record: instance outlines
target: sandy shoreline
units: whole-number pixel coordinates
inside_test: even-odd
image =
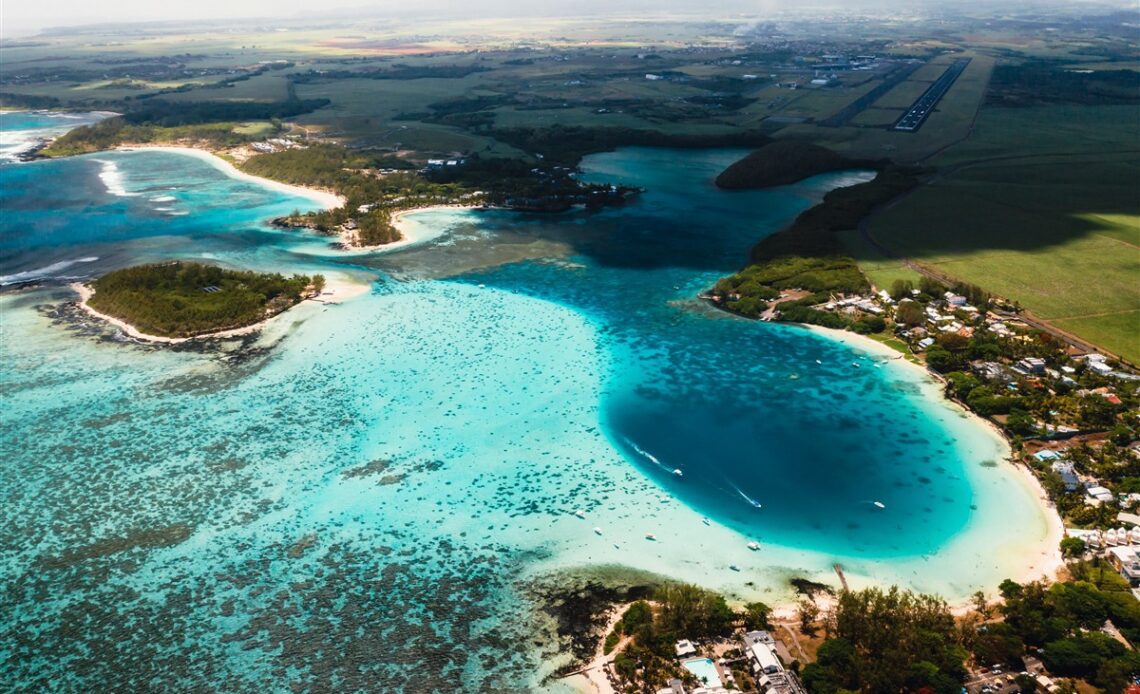
[[[361,254],[393,251],[422,243],[438,237],[444,232],[440,229],[422,229],[410,223],[405,217],[409,215],[425,212],[448,210],[462,210],[481,209],[481,205],[437,205],[401,210],[393,213],[390,220],[392,225],[401,235],[400,240],[385,244],[365,246],[353,245],[353,231],[342,231],[339,235],[347,253]]]
[[[1058,544],[1064,536],[1063,522],[1040,482],[1030,469],[1015,457],[1009,440],[997,424],[974,413],[960,403],[942,394],[942,401],[962,413],[972,421],[982,424],[1001,444],[1004,460],[1016,470],[1016,477],[1039,503],[1046,526],[1046,536],[1042,543],[1044,549],[1031,560],[1023,572],[1013,578],[1022,583],[1044,578],[1054,580],[1065,563]],[[940,377],[923,366],[900,357],[902,353],[884,344],[870,338],[853,332],[812,325],[800,325],[804,328],[828,338],[889,359],[904,364],[934,382],[941,382]],[[964,603],[953,605],[956,612],[963,611]]]
[[[207,163],[232,178],[257,184],[281,192],[307,198],[319,204],[325,209],[333,209],[343,206],[346,202],[345,198],[332,192],[290,184],[252,175],[237,169],[234,165],[205,149],[167,145],[156,145],[140,144],[118,146],[116,150],[125,152],[146,150],[179,154],[193,157]]]
[[[144,333],[125,321],[98,311],[91,307],[88,302],[95,292],[91,287],[79,282],[68,285],[79,295],[78,307],[89,315],[117,327],[125,334],[137,340],[158,344],[181,344],[189,341],[227,338],[245,335],[257,332],[305,301],[319,301],[324,303],[350,299],[368,291],[368,285],[341,279],[327,281],[320,295],[306,299],[292,307],[256,323],[238,328],[181,338],[157,336]]]

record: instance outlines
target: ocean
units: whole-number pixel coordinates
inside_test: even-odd
[[[566,656],[547,604],[549,588],[591,576],[666,576],[723,591],[733,600],[787,601],[793,575],[836,584],[836,562],[854,586],[895,583],[957,599],[1021,574],[1045,549],[1048,525],[1030,484],[1002,459],[1007,450],[995,432],[942,399],[938,383],[914,367],[841,336],[729,317],[694,299],[697,293],[741,265],[754,241],[783,227],[832,188],[868,179],[866,171],[829,174],[768,192],[723,192],[710,180],[744,152],[630,148],[586,158],[586,179],[644,186],[648,191],[626,207],[551,215],[469,210],[424,211],[411,219],[435,235],[417,246],[371,254],[335,252],[326,238],[268,227],[266,220],[314,203],[225,175],[198,159],[165,152],[118,152],[0,167],[0,296],[3,410],[0,530],[0,680],[19,691],[113,689],[383,691],[532,691],[558,688],[546,677]],[[260,335],[204,346],[159,347],[135,343],[75,313],[66,283],[134,263],[175,258],[282,272],[314,272],[370,284],[364,296],[327,304],[308,302],[275,319]]]

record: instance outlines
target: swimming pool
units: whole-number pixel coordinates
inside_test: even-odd
[[[697,658],[685,661],[681,664],[688,670],[701,682],[708,688],[716,688],[722,686],[717,669],[713,661],[708,658]]]

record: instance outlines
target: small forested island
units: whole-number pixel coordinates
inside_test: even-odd
[[[717,176],[714,183],[721,189],[757,189],[791,184],[809,177],[838,170],[864,168],[880,169],[886,162],[851,159],[820,145],[794,140],[779,140],[765,145],[730,166]]]
[[[250,326],[271,317],[320,292],[325,281],[323,276],[294,275],[288,278],[280,274],[230,270],[198,263],[173,262],[130,267],[110,272],[90,284],[94,292],[85,302],[90,309],[125,322],[144,334],[168,338],[187,338]]]

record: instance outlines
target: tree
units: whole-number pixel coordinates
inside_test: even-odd
[[[761,602],[752,602],[744,605],[743,621],[747,630],[766,630],[771,628],[769,621],[771,610],[769,606]]]
[[[1060,548],[1064,556],[1069,557],[1076,557],[1082,555],[1086,549],[1086,544],[1081,538],[1075,537],[1065,537],[1060,542]]]
[[[904,300],[899,303],[895,310],[895,320],[899,323],[909,326],[918,326],[924,324],[926,317],[923,307],[919,303],[909,300]]]
[[[799,601],[797,608],[797,615],[800,625],[800,631],[805,634],[811,635],[815,633],[815,622],[818,618],[820,613],[820,609],[812,599],[804,598]]]
[[[929,366],[936,371],[943,373],[955,370],[960,366],[960,360],[947,350],[939,345],[936,344],[931,346],[926,353],[926,361]]]
[[[972,600],[976,611],[984,618],[988,618],[990,613],[989,606],[984,592],[980,590],[972,594]]]
[[[932,296],[941,296],[946,290],[945,286],[937,281],[925,276],[922,276],[919,281],[919,288],[922,293]]]
[[[1023,436],[1028,436],[1036,432],[1036,423],[1033,417],[1027,412],[1020,408],[1011,408],[1006,423],[1006,428],[1016,434]]]
[[[908,280],[897,279],[891,284],[890,295],[894,300],[898,301],[904,298],[909,298],[912,294],[914,287],[913,283]]]
[[[882,317],[871,315],[860,319],[852,324],[851,329],[858,334],[870,334],[882,332],[886,329],[886,322]]]

